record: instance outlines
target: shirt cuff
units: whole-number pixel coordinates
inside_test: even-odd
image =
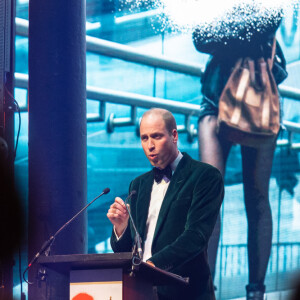
[[[126,230],[128,225],[127,225],[123,232],[119,237],[117,234],[115,229],[115,225],[113,228],[114,233],[117,240],[118,242],[120,238],[121,239],[123,235]]]

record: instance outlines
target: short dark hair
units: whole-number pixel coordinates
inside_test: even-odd
[[[177,126],[176,121],[172,113],[169,111],[165,109],[157,108],[152,108],[144,113],[142,118],[148,115],[154,114],[161,115],[165,123],[165,126],[170,136],[172,133],[174,129],[177,130]]]

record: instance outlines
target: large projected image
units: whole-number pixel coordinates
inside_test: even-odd
[[[189,155],[194,160],[210,164],[220,170],[224,180],[225,194],[215,228],[208,242],[208,262],[213,281],[212,286],[217,300],[234,299],[268,298],[289,299],[292,283],[300,269],[300,87],[300,0],[85,0],[86,25],[82,32],[84,43],[81,53],[86,61],[86,97],[82,103],[87,108],[81,121],[87,130],[75,135],[87,140],[85,160],[87,179],[79,182],[86,187],[87,195],[77,193],[76,199],[88,202],[95,198],[104,187],[110,187],[111,193],[88,208],[85,227],[87,234],[80,240],[85,244],[87,255],[112,255],[111,236],[114,228],[106,214],[116,198],[127,199],[132,180],[153,169],[144,153],[141,141],[140,123],[144,113],[154,107],[167,109],[175,116],[178,133],[178,150]],[[30,89],[27,84],[43,78],[30,76],[29,47],[33,32],[29,30],[29,0],[16,0],[16,20],[14,98],[19,103],[20,113],[13,113],[16,154],[14,165],[16,182],[26,214],[24,225],[25,237],[13,270],[14,297],[19,299],[20,293],[27,293],[27,283],[20,283],[19,269],[26,269],[30,241],[35,235],[28,225],[30,217],[30,185],[36,182],[29,176],[32,148],[29,142],[34,126],[30,119],[33,115],[34,100],[31,96],[29,110],[29,92],[42,85],[36,84]],[[248,147],[238,141],[232,142],[219,134],[219,100],[223,94],[239,100],[258,110],[251,117],[262,120],[265,91],[265,78],[272,88],[271,97],[278,97],[275,107],[276,113],[277,139],[264,148],[258,143]],[[78,156],[75,149],[66,152],[68,137],[73,127],[79,124],[79,119],[70,120],[69,130],[61,131],[75,105],[73,97],[66,97],[55,106],[56,115],[65,114],[62,122],[56,122],[45,102],[48,89],[42,89],[42,96],[35,100],[41,110],[33,116],[45,116],[41,121],[52,121],[54,125],[62,125],[56,130],[46,127],[62,137],[62,144],[51,143],[58,152],[55,162],[61,162],[61,175],[78,180],[84,171],[83,167],[77,173],[71,168],[64,167],[66,160],[72,157],[78,167]],[[65,180],[53,175],[54,167],[47,158],[37,165],[37,177],[48,183],[51,176],[59,182],[66,194],[61,202],[57,200],[56,187],[44,192],[44,197],[37,197],[37,205],[44,202],[48,205],[64,205],[71,215],[70,206],[75,204],[75,198],[64,188]],[[78,62],[70,54],[66,57],[48,55],[48,46],[31,59],[31,65],[41,59],[46,66],[58,66],[54,73],[36,69],[44,76],[51,76],[44,85],[54,91],[52,79],[68,69],[65,64],[70,58],[72,67]],[[72,11],[66,6],[67,16],[60,11],[64,26],[60,29],[55,20],[41,19],[42,26],[30,25],[39,32],[45,44],[49,42],[49,35],[41,31],[47,29],[53,36],[51,55],[69,41],[58,38],[63,29],[68,31],[68,18]],[[109,300],[114,283],[94,279],[93,284],[86,284],[84,280],[71,283],[72,297],[97,297],[94,288],[103,287]],[[46,210],[41,221],[36,219],[36,229],[47,230],[44,236],[52,234],[62,225],[57,216],[69,219],[59,208]],[[184,213],[185,204],[173,203],[179,216],[173,218],[172,228],[189,215]],[[54,4],[60,0],[52,0],[49,4],[54,11],[66,3]],[[49,138],[49,134],[43,132],[38,135],[37,142]],[[49,103],[55,103],[63,93],[58,93]],[[65,79],[73,78],[74,72],[66,72]],[[42,175],[44,163],[48,164],[46,174]],[[76,191],[79,185],[73,184],[70,191]],[[79,237],[78,231],[70,229],[70,236],[76,233]],[[120,294],[120,284],[116,282],[116,291]],[[238,80],[228,80],[233,73]],[[243,79],[245,84],[234,90]],[[37,45],[40,49],[39,39],[33,38]],[[44,6],[42,2],[33,0],[30,4],[39,3]],[[72,92],[72,86],[62,90]],[[241,110],[236,110],[235,116],[240,116]],[[140,210],[134,209],[134,217]],[[183,195],[182,202],[189,198]],[[31,9],[31,17],[36,13]],[[67,100],[73,104],[66,106]],[[83,282],[87,290],[82,290]]]

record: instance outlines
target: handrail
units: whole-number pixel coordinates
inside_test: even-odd
[[[281,84],[278,88],[281,97],[297,100],[300,100],[300,89],[295,88],[282,85]]]
[[[120,59],[131,62],[149,66],[154,67],[160,68],[193,76],[201,77],[203,73],[201,64],[183,62],[178,60],[168,59],[162,55],[153,55],[144,53],[132,47],[86,35],[86,50],[94,53],[102,55]],[[20,18],[16,18],[16,34],[23,36],[28,36],[28,21]]]
[[[154,16],[159,14],[161,10],[157,9],[152,9],[152,10],[140,12],[132,14],[125,15],[120,17],[116,17],[115,20],[115,24],[122,24],[134,21],[140,20],[144,20],[148,18],[154,17]]]
[[[179,113],[185,115],[196,116],[200,116],[200,105],[193,104],[160,98],[142,95],[133,93],[125,92],[91,86],[87,86],[87,98],[95,100],[103,101],[113,103],[136,106],[144,108],[160,107],[165,109],[170,110],[174,113]]]
[[[133,93],[125,92],[91,86],[87,86],[87,98],[98,101],[102,104],[106,102],[132,106],[133,107],[149,108],[156,107],[164,108],[174,113],[179,113],[186,116],[186,120],[185,125],[179,127],[181,132],[188,132],[188,140],[191,141],[197,134],[197,130],[190,123],[190,116],[198,117],[200,114],[200,107],[199,105],[182,102],[143,95]],[[15,73],[15,86],[21,88],[27,89],[28,83],[28,74]],[[300,125],[297,123],[284,120],[283,123],[283,128],[290,132],[300,133]],[[91,118],[88,117],[87,122],[104,121],[105,109],[105,105],[100,105],[101,109],[99,113],[99,117],[92,116]],[[290,140],[279,140],[277,144],[279,146],[289,146],[293,149],[300,150],[300,143],[296,143],[292,144]],[[114,119],[109,117],[107,125],[111,133],[114,127],[119,126],[117,119],[114,124]],[[131,119],[126,121],[127,125],[134,125],[135,120]],[[26,111],[28,107],[21,107],[21,111]]]
[[[133,105],[145,108],[150,108],[156,106],[170,110],[171,110],[175,113],[181,113],[187,115],[196,116],[200,116],[200,107],[199,105],[183,102],[155,97],[147,96],[128,92],[124,92],[103,88],[92,86],[87,86],[87,98],[95,100],[128,105]],[[28,85],[28,74],[19,73],[15,73],[15,86],[21,88],[27,89]],[[294,96],[299,97],[300,95],[300,89],[284,87],[286,92],[289,92],[291,98],[295,99]],[[293,122],[286,123],[287,127]]]
[[[193,104],[160,98],[148,96],[132,93],[119,91],[91,86],[87,86],[87,98],[89,99],[119,104],[136,106],[146,108],[156,107],[158,106],[170,110],[175,113],[180,113],[186,115],[199,116],[200,112],[200,106]],[[28,75],[20,73],[15,73],[15,86],[20,88],[27,89],[28,83]]]
[[[149,18],[151,18],[159,14],[161,10],[157,9],[153,9],[148,11],[139,12],[132,14],[125,15],[118,17],[114,17],[114,23],[117,25],[123,25],[131,22],[138,21],[144,21]],[[15,20],[16,24],[22,26],[19,28],[23,28],[22,30],[22,34],[18,33],[19,34],[23,36],[28,36],[28,21],[29,20],[16,17]],[[91,23],[87,21],[86,23],[89,24],[92,29],[99,28],[101,28],[101,22],[97,21],[96,23]],[[94,28],[93,25],[97,25]],[[87,27],[87,31],[89,30]]]
[[[200,116],[200,106],[198,105],[172,100],[170,100],[137,94],[113,90],[91,86],[87,86],[87,99],[95,100],[100,102],[99,115],[92,114],[87,116],[87,122],[103,122],[105,118],[105,102],[129,105],[132,107],[131,117],[125,119],[123,118],[121,123],[119,119],[115,119],[113,113],[108,117],[107,126],[107,131],[113,133],[114,127],[128,125],[136,125],[136,107],[148,108],[155,107],[165,108],[175,113],[179,113],[185,115],[185,125],[178,126],[178,132],[187,132],[188,141],[192,141],[193,138],[197,133],[190,121],[191,116]],[[28,83],[28,74],[15,73],[15,87],[27,89]],[[27,111],[27,105],[19,108],[23,112]]]
[[[24,19],[16,17],[15,19],[16,29],[16,35],[25,36],[23,37],[28,37],[29,33],[29,21],[26,19]]]
[[[183,62],[178,60],[168,59],[162,55],[157,55],[147,54],[140,51],[132,47],[125,45],[89,36],[86,36],[87,50],[94,53],[119,59],[152,67],[160,68],[171,71],[187,74],[187,75],[201,77],[203,73],[202,68],[204,67],[200,64]]]
[[[163,55],[153,55],[144,53],[129,46],[116,43],[89,36],[86,36],[87,50],[99,54],[132,62],[149,66],[186,74],[192,76],[202,77],[203,73],[203,66],[193,63],[189,63],[165,58]],[[282,85],[279,88],[280,96],[296,100],[300,100],[300,90]],[[28,20],[16,18],[16,34],[24,36],[28,36]]]
[[[292,132],[297,133],[299,134],[300,132],[300,124],[298,123],[293,122],[289,121],[284,121],[283,126],[284,124],[285,129]]]
[[[101,110],[98,117],[94,115],[90,118],[88,118],[88,122],[103,121],[104,111],[105,107],[104,103],[109,102],[133,106],[131,115],[135,116],[135,106],[146,108],[155,107],[153,106],[164,108],[176,113],[180,113],[186,116],[186,124],[182,128],[182,132],[188,132],[189,140],[196,134],[196,130],[190,124],[190,116],[199,116],[200,112],[200,106],[183,102],[165,99],[106,89],[97,87],[87,86],[87,98],[100,101],[100,106]],[[194,64],[168,59],[161,55],[153,55],[144,53],[129,46],[116,43],[89,36],[86,36],[87,51],[136,63],[149,66],[156,68],[160,68],[193,76],[201,77],[203,75],[202,66]],[[280,96],[296,100],[300,100],[300,89],[284,86],[279,86]],[[16,18],[16,33],[23,36],[28,36],[28,21],[23,19]],[[15,73],[16,86],[22,88],[27,88],[28,76],[25,74]],[[115,126],[121,126],[122,122],[119,122],[112,114],[109,118],[108,128],[111,133]],[[287,124],[283,120],[283,124],[288,131],[298,132],[298,123]],[[135,120],[129,119],[122,124],[129,125],[133,125]],[[282,145],[291,144],[290,141],[285,142],[281,141]],[[27,108],[23,107],[22,112]]]

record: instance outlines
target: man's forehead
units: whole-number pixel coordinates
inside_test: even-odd
[[[147,134],[152,135],[150,134],[160,133],[165,134],[167,131],[165,124],[159,120],[155,121],[153,119],[153,123],[149,118],[148,122],[146,119],[145,122],[141,123],[140,130],[140,134],[142,135]]]
[[[157,113],[154,113],[143,116],[143,117],[140,124],[141,127],[150,126],[154,126],[165,127],[165,122],[162,115]]]

